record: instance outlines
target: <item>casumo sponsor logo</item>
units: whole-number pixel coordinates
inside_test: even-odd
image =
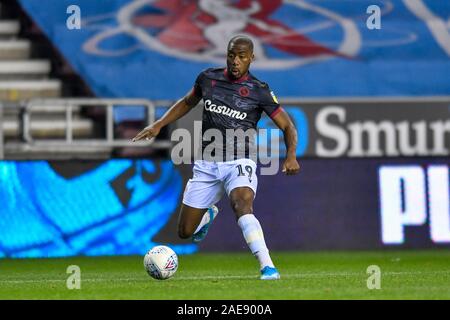
[[[247,113],[238,111],[230,108],[224,105],[219,105],[213,104],[209,99],[204,102],[205,110],[208,111],[213,112],[225,115],[234,118],[241,120],[245,119],[247,117]]]
[[[449,148],[450,140],[450,121],[447,114],[447,119],[419,119],[420,115],[416,115],[413,121],[413,114],[409,115],[406,109],[402,120],[387,119],[377,120],[372,119],[353,121],[348,121],[347,117],[351,110],[356,112],[357,108],[351,109],[338,106],[328,106],[319,109],[314,115],[315,128],[316,132],[314,145],[315,149],[315,155],[321,157],[335,157],[346,156],[350,157],[413,156],[446,156],[450,154]],[[433,109],[429,108],[421,114],[433,114]],[[383,115],[383,109],[378,109],[379,114]],[[359,118],[361,118],[361,112],[358,112]],[[405,120],[405,116],[410,118]]]

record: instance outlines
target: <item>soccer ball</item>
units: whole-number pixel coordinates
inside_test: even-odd
[[[159,280],[164,280],[172,277],[175,273],[178,267],[178,258],[175,252],[168,246],[161,245],[154,247],[147,252],[144,258],[144,266],[148,274],[153,278]]]

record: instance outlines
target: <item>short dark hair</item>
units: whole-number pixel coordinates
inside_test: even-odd
[[[249,48],[252,53],[253,51],[253,46],[254,48],[253,42],[249,37],[242,35],[237,35],[233,37],[232,37],[229,42],[228,45],[228,49],[230,48],[232,44],[246,44]]]

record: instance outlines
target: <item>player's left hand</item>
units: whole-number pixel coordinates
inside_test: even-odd
[[[291,158],[287,158],[284,163],[282,168],[282,172],[283,172],[287,175],[294,175],[298,173],[300,169],[300,166],[295,157]]]

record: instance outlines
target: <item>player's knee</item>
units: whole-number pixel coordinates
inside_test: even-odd
[[[192,231],[190,230],[185,226],[180,225],[178,228],[178,236],[182,239],[186,239],[191,237],[192,235]]]
[[[246,214],[253,213],[253,197],[245,196],[240,196],[232,200],[232,207],[233,211],[237,214]]]

